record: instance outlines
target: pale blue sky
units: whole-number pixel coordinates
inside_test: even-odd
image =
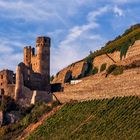
[[[51,73],[53,74],[71,63],[81,59],[88,55],[90,50],[94,51],[94,50],[98,49],[103,46],[109,40],[113,39],[120,34],[122,34],[129,26],[140,22],[140,18],[139,14],[140,8],[140,0],[69,0],[71,1],[65,0],[0,0],[0,69],[8,68],[14,70],[16,65],[22,60],[23,56],[23,47],[27,45],[35,46],[35,41],[36,37],[41,35],[45,36],[49,36],[52,38],[51,55]]]

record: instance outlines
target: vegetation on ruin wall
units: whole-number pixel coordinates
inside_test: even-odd
[[[84,73],[82,73],[75,79],[83,78],[81,77],[89,76],[89,75],[98,73],[98,68],[93,66],[93,61],[92,57],[87,57],[85,60],[86,65],[87,63],[87,68]]]
[[[42,102],[39,102],[41,103],[37,103],[34,107],[33,105],[27,108],[20,108],[19,112],[20,112],[23,117],[22,118],[22,119],[14,124],[9,124],[11,125],[4,126],[0,128],[0,140],[14,140],[21,134],[24,129],[32,123],[34,123],[40,120],[40,117],[44,114],[50,111],[56,106],[60,103],[56,102],[54,102],[51,107],[46,104]]]
[[[113,64],[111,65],[110,65],[106,71],[107,76],[108,75],[112,73],[117,67],[117,65]]]
[[[131,28],[125,31],[125,33],[121,36],[116,37],[116,39],[112,41],[107,42],[106,45],[99,50],[95,51],[94,53],[89,55],[88,57],[92,57],[94,59],[96,57],[106,53],[113,53],[115,51],[120,51],[120,57],[121,59],[124,55],[124,58],[126,54],[129,46],[133,45],[133,44],[135,41],[140,39],[140,24],[138,24],[131,27]]]
[[[124,70],[133,69],[131,68],[135,69],[133,68],[139,68],[140,66],[140,61],[138,60],[133,61],[131,64],[125,65],[119,65],[113,64],[108,67],[106,71],[106,76],[108,76],[110,74],[114,75],[118,75],[122,74]]]
[[[90,57],[89,57],[85,59],[85,61],[87,65],[87,69],[84,73],[83,75],[84,77],[90,75],[92,73],[93,63],[92,65],[93,59]]]
[[[118,75],[123,74],[123,72],[125,68],[124,66],[118,66],[113,70],[112,75]]]
[[[118,66],[114,64],[112,65],[110,65],[106,71],[106,76],[108,76],[110,74],[114,75],[118,75],[123,74],[123,72],[126,68],[127,67],[122,65]]]
[[[98,68],[96,67],[94,67],[92,71],[92,73],[93,75],[98,73]]]
[[[105,70],[106,70],[107,63],[105,63],[101,65],[100,72],[104,71]]]
[[[83,61],[87,62],[88,59],[92,59],[92,63],[94,61],[95,57],[108,53],[112,53],[116,51],[120,51],[120,59],[121,59],[126,56],[128,50],[130,46],[134,44],[135,41],[140,39],[140,24],[137,24],[130,27],[130,28],[125,31],[122,35],[115,38],[114,40],[110,41],[107,42],[106,45],[99,50],[94,51],[96,52],[90,53],[90,55],[85,58],[84,59],[71,64],[71,65],[68,66],[74,66],[75,64],[80,62]],[[84,75],[84,77],[89,75],[92,74],[92,69],[90,64],[88,70]],[[79,77],[81,78],[81,74],[83,78],[83,76],[81,73]],[[59,73],[57,74],[56,75],[57,78]]]
[[[35,140],[39,139],[41,140],[48,139],[59,140],[57,139],[64,140],[76,140],[81,139],[79,140],[94,139],[112,139],[117,140],[122,139],[122,140],[126,139],[130,139],[137,140],[140,138],[140,111],[140,99],[137,97],[133,97],[129,96],[131,97],[118,97],[110,99],[98,100],[85,101],[80,103],[72,103],[67,104],[53,116],[45,121],[43,125],[42,125],[27,138],[27,140]]]
[[[137,24],[132,26],[123,33],[125,34],[121,34],[123,35],[117,37],[113,40],[106,43],[106,45],[99,50],[98,50],[94,52],[84,59],[84,60],[88,58],[89,57],[91,57],[94,61],[94,58],[103,54],[108,53],[113,53],[115,51],[120,51],[120,58],[122,58],[122,56],[125,56],[127,52],[129,46],[133,45],[133,44],[135,41],[140,39],[140,24]]]

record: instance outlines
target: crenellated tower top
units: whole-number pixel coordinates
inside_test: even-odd
[[[41,36],[42,37],[37,37],[36,42],[36,47],[38,47],[42,46],[42,45],[46,47],[50,47],[50,43],[51,39],[49,37],[45,37]]]

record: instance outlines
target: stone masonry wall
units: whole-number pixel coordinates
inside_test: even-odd
[[[138,61],[140,58],[140,40],[137,40],[134,44],[133,46],[130,46],[125,59],[124,57],[121,61],[120,58],[120,52],[118,51],[111,54],[107,54],[116,62],[116,64],[124,65],[132,62],[137,59]],[[72,66],[69,66],[65,68],[59,72],[58,76],[55,77],[53,81],[53,83],[63,83],[65,78],[66,73],[68,73],[66,72],[70,70],[71,72],[72,70],[72,76],[75,77],[76,77],[81,74],[82,69],[83,67],[84,61],[81,61]],[[107,63],[107,67],[112,64],[114,64],[114,62],[105,54],[100,56],[99,56],[94,59],[93,61],[93,65],[99,69],[100,71],[100,68],[103,63]]]
[[[101,65],[105,63],[107,64],[107,68],[110,64],[111,65],[115,63],[106,55],[103,55],[96,57],[93,62],[93,66],[96,67],[100,70]],[[107,54],[116,62],[120,61],[120,52],[118,51],[111,54]]]
[[[72,71],[72,76],[75,77],[76,77],[81,74],[81,73],[83,66],[84,62],[82,61],[75,64],[76,65],[68,66],[68,67],[63,69],[63,70],[58,73],[58,75],[54,78],[53,83],[63,83],[66,75],[67,71]]]
[[[58,100],[63,103],[68,102],[72,100],[82,101],[96,99],[100,99],[117,97],[128,96],[139,96],[140,98],[140,68],[137,68],[133,69],[125,70],[123,74],[116,76],[110,75],[106,78],[105,79],[105,75],[101,73],[87,77],[83,78],[81,82],[75,85],[72,85],[70,84],[65,87],[64,92],[58,92],[54,93]]]
[[[43,101],[48,102],[52,101],[52,96],[50,93],[49,95],[47,91],[41,91],[35,90],[33,91],[28,88],[24,86],[22,86],[22,92],[23,90],[22,94],[18,100],[18,103],[22,105],[23,106],[24,105],[25,106],[29,106],[27,105],[33,104],[39,101]]]
[[[118,64],[124,65],[126,64],[133,63],[131,62],[137,59],[140,59],[140,57],[137,56],[140,55],[140,40],[137,41],[133,44],[135,45],[130,46],[127,52],[126,57],[121,60],[120,59],[120,52],[118,51],[111,54],[107,54]],[[103,63],[107,63],[107,67],[112,64],[114,64],[114,63],[110,58],[105,55],[101,55],[101,56],[96,57],[93,62],[93,65],[99,68],[97,69],[101,69],[100,68]]]

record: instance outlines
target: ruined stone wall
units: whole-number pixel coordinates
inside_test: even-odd
[[[1,87],[3,85],[12,84],[14,81],[13,77],[14,75],[12,71],[6,70],[4,70],[0,72],[0,81],[1,85],[0,83]]]
[[[125,60],[118,62],[122,65],[126,65],[132,63],[133,61],[140,60],[140,40],[138,40],[134,43],[135,44],[131,46],[128,51],[126,55],[126,59],[123,59]]]
[[[123,57],[121,61],[120,58],[120,52],[118,51],[111,54],[107,54],[118,64],[124,65],[127,64],[132,63],[132,61],[134,61],[136,59],[140,59],[140,57],[136,57],[139,55],[140,55],[140,40],[138,40],[131,46],[130,46],[128,50],[125,58]],[[101,55],[101,56],[96,57],[93,62],[93,65],[99,69],[100,69],[100,68],[103,63],[107,63],[107,67],[110,65],[114,64],[114,63],[110,58],[105,55]]]
[[[140,55],[140,40],[138,40],[133,44],[135,45],[132,45],[129,49],[127,53],[126,58],[134,57],[135,56]]]
[[[107,54],[110,56],[108,57],[106,54],[96,57],[93,61],[93,66],[98,68],[98,72],[100,72],[101,65],[105,63],[107,64],[107,67],[110,65],[114,64],[116,61],[116,64],[121,65],[123,65],[131,63],[135,60],[140,60],[140,40],[138,40],[133,44],[135,45],[130,46],[127,52],[127,54],[125,58],[123,57],[121,61],[120,58],[120,52],[118,51],[111,54]],[[82,69],[83,67],[84,61],[80,61],[82,62],[78,62],[73,66],[69,66],[60,71],[58,75],[54,78],[53,83],[64,83],[65,76],[68,71],[70,70],[72,73],[73,77],[76,77],[81,74]],[[111,57],[114,61],[112,61],[109,57]]]
[[[93,66],[98,68],[99,71],[97,72],[100,72],[101,65],[105,63],[107,64],[106,67],[106,68],[110,65],[114,64],[114,60],[116,62],[120,61],[120,52],[118,51],[111,54],[108,54],[108,57],[106,54],[104,55],[99,56],[95,58],[93,62]],[[113,59],[108,58],[110,57]]]
[[[39,101],[43,101],[48,102],[52,101],[52,94],[47,94],[49,93],[45,91],[31,90],[28,88],[24,86],[22,86],[22,94],[18,100],[17,102],[21,105],[24,106],[22,105],[27,106],[31,105],[29,104],[34,104]]]
[[[28,48],[28,46],[24,48],[24,61],[23,61],[26,66],[28,67],[32,67],[32,68],[34,72],[38,72],[39,67],[38,69],[39,61],[37,59],[37,55],[35,53],[35,49],[30,46]]]
[[[0,72],[0,87],[1,93],[2,91],[4,95],[5,93],[5,89],[7,89],[9,85],[9,84],[13,84],[15,81],[13,72],[9,70],[4,70]]]
[[[26,66],[30,66],[31,62],[32,50],[31,46],[28,46],[24,48],[24,61],[23,61]]]
[[[15,97],[15,84],[9,84],[5,89],[4,93],[5,91],[4,95],[9,96],[13,98]]]
[[[71,85],[69,84],[65,86],[64,92],[58,92],[54,93],[60,102],[68,102],[72,100],[82,101],[86,100],[99,99],[110,98],[122,96],[139,96],[140,98],[140,68],[134,68],[136,69],[132,69],[126,70],[123,72],[123,74],[116,76],[110,75],[106,78],[104,77],[106,76],[101,73],[98,73],[98,74],[83,78],[81,82],[75,85]]]
[[[34,90],[36,91],[33,91],[31,102],[31,104],[34,104],[39,101],[51,102],[52,100],[52,94],[45,91],[40,91]]]
[[[30,76],[30,89],[35,90],[43,90],[43,83],[41,82],[43,82],[41,74],[37,73],[32,73]]]
[[[37,59],[37,55],[35,55],[31,57],[31,63],[32,69],[34,72],[38,72],[38,63],[39,63]]]
[[[63,83],[67,72],[70,71],[72,72],[72,77],[76,77],[75,78],[79,76],[81,74],[84,62],[82,61],[80,62],[75,64],[67,67],[68,68],[65,68],[57,74],[58,75],[54,78],[53,83]]]

